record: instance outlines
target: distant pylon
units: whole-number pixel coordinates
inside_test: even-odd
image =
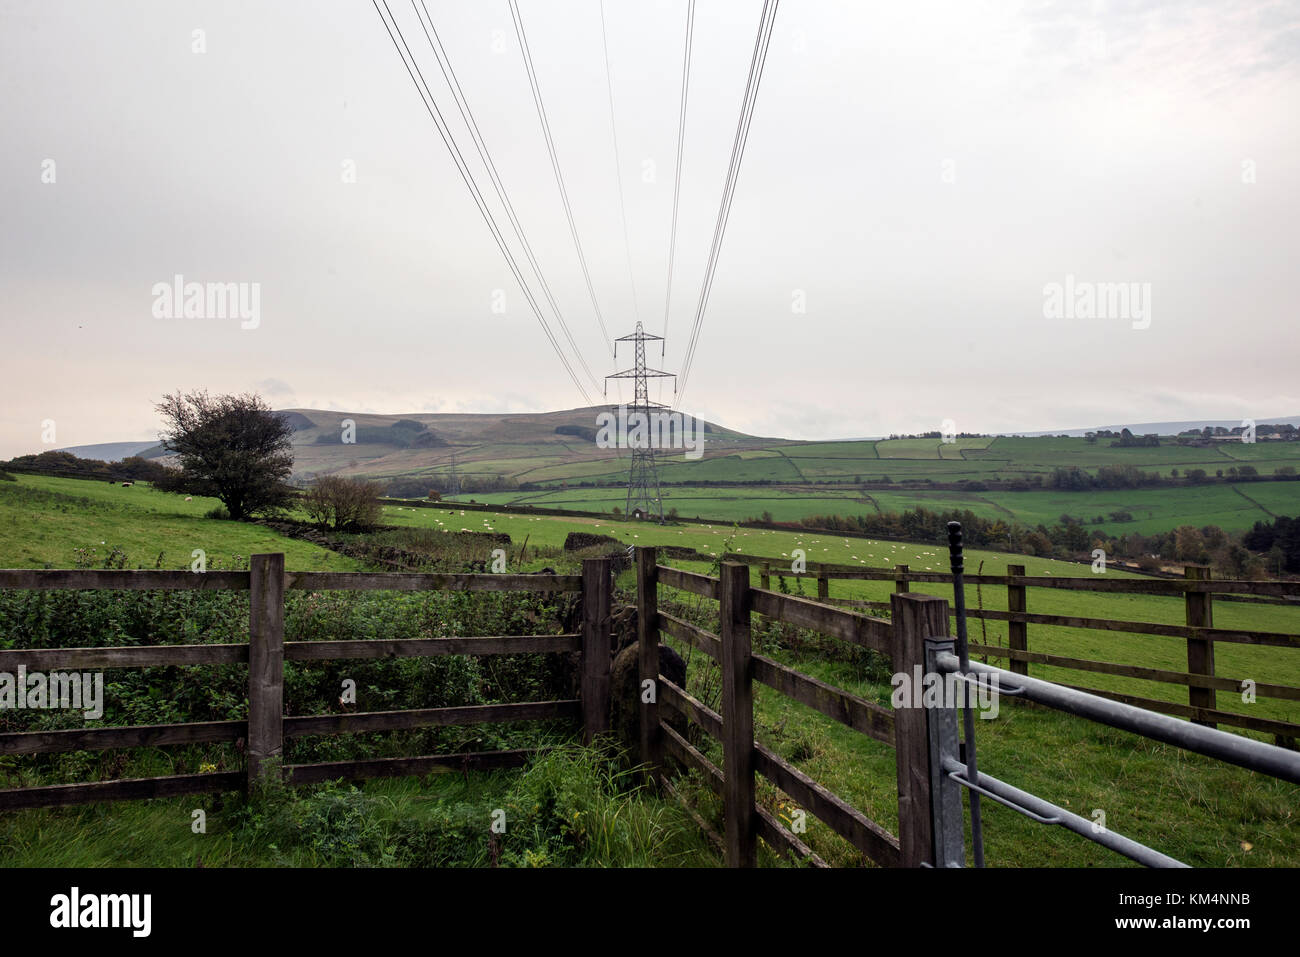
[[[631,518],[639,508],[644,516],[663,521],[661,494],[655,461],[655,448],[632,448],[626,508],[626,514]],[[676,378],[675,374],[647,368],[645,357],[645,341],[663,341],[663,337],[644,333],[642,323],[637,321],[635,334],[615,339],[615,359],[618,342],[635,342],[635,364],[633,368],[610,375],[605,378],[634,378],[635,395],[629,410],[631,414],[642,413],[648,426],[651,407],[666,408],[663,404],[649,400],[648,378],[661,377]]]
[[[453,498],[459,496],[461,491],[460,486],[456,460],[456,455],[453,451],[452,456],[448,479],[448,497]]]

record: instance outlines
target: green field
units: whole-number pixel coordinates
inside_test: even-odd
[[[1195,864],[1224,866],[1300,864],[1300,831],[1290,825],[1297,803],[1294,787],[1067,717],[1007,704],[997,720],[980,724],[982,767],[992,774],[1086,814],[1105,808],[1110,827]],[[152,491],[67,479],[21,476],[17,483],[0,483],[0,565],[11,567],[71,566],[79,548],[96,548],[99,559],[116,544],[128,553],[127,567],[186,567],[193,547],[221,556],[245,556],[253,551],[285,551],[289,569],[356,568],[355,562],[261,528],[203,517],[213,504]],[[557,551],[570,530],[604,533],[630,545],[683,545],[715,557],[728,550],[768,556],[779,571],[800,548],[810,561],[888,568],[905,563],[915,570],[946,570],[943,544],[894,542],[829,535],[736,528],[727,524],[636,524],[599,518],[551,517],[391,505],[383,510],[388,524],[446,531],[505,531],[515,544],[549,549],[511,568],[572,567]],[[21,813],[0,819],[0,848],[12,862],[193,864],[196,855],[213,864],[336,863],[286,839],[278,852],[240,844],[243,824],[220,813],[213,817],[217,840],[204,851],[182,834],[149,850],[123,836],[162,821],[188,800]],[[889,828],[897,825],[892,751],[761,687],[755,716],[758,738]],[[1029,647],[1034,651],[1181,671],[1186,668],[1186,643],[1180,639],[1030,624]],[[990,861],[1003,865],[1104,866],[1120,860],[1059,829],[1045,828],[998,807],[986,815]],[[1031,588],[1027,599],[1030,612],[1179,624],[1184,620],[1181,599]],[[757,628],[758,650],[870,700],[888,702],[889,684],[841,656],[785,643],[782,630]],[[1300,687],[1300,653],[1296,649],[1222,643],[1215,648],[1218,675]],[[1216,601],[1213,620],[1220,627],[1300,634],[1300,608]],[[1074,684],[1184,703],[1188,691],[1176,685],[1033,665],[1032,675]],[[1033,575],[1082,576],[1086,567],[1060,561],[974,550],[967,552],[967,570],[995,574],[1018,562]],[[1300,703],[1265,698],[1248,705],[1232,693],[1218,692],[1219,709],[1261,717],[1300,722]],[[410,813],[425,792],[413,784],[374,782],[361,790]],[[833,863],[857,863],[847,846],[814,821],[808,834],[812,847]],[[837,598],[887,600],[892,583],[835,580],[830,593]],[[971,608],[1006,609],[1006,588],[970,587],[966,597]],[[1006,623],[970,621],[973,642],[1006,645]],[[106,837],[78,849],[59,836],[90,826]],[[773,586],[813,595],[812,581],[775,575]],[[706,696],[707,669],[692,666],[692,689]],[[514,777],[476,785],[484,794],[503,793]],[[681,859],[702,862],[700,847],[679,840]],[[668,564],[708,573],[711,562],[668,560]],[[631,600],[631,572],[619,576],[620,602]],[[764,784],[761,799],[780,812],[780,796]],[[710,615],[696,598],[679,595],[683,608]],[[688,789],[707,814],[713,800],[701,789]],[[950,598],[947,586],[927,585],[912,588]],[[666,807],[644,805],[635,814],[672,814]],[[445,792],[436,785],[427,798],[437,810]],[[393,814],[377,811],[380,829],[391,827]],[[623,845],[630,860],[652,864]],[[615,818],[617,807],[606,800],[602,806]]]
[[[356,561],[257,526],[203,518],[214,501],[184,499],[139,485],[130,488],[70,479],[21,476],[17,483],[0,483],[0,563],[12,567],[72,567],[78,548],[94,548],[101,557],[116,545],[128,554],[128,567],[188,567],[192,549],[203,548],[211,560],[268,550],[285,551],[288,567],[295,569],[356,569]],[[607,534],[629,545],[679,545],[712,557],[731,551],[770,557],[775,563],[790,562],[794,549],[802,549],[809,561],[887,568],[906,563],[916,571],[945,571],[946,551],[942,545],[895,542],[821,534],[735,528],[727,524],[642,524],[610,519],[534,516],[443,508],[389,505],[384,508],[385,523],[450,532],[491,531],[509,534],[516,545],[560,547],[572,529]],[[1186,645],[1179,639],[1034,625],[1030,629],[1032,650],[1177,670],[1185,666]],[[1030,592],[1031,612],[1181,624],[1184,608],[1179,599],[1043,589]],[[1300,686],[1300,654],[1262,646],[1223,643],[1215,652],[1220,674]],[[1216,626],[1300,634],[1300,609],[1267,605],[1219,602],[1215,611]],[[1051,559],[968,549],[967,569],[1002,574],[1008,564],[1024,564],[1031,575],[1078,576],[1087,566]],[[1183,702],[1178,686],[1092,674],[1083,676],[1100,688]],[[834,581],[831,588],[834,597],[887,600],[889,583]],[[1300,703],[1259,700],[1248,713],[1300,722]],[[970,602],[1005,611],[1005,589],[981,589]],[[1005,643],[1005,622],[988,622],[978,625],[988,644]],[[1039,506],[1047,516],[1068,493],[1021,493],[1044,498]],[[1079,674],[1046,671],[1047,676],[1078,681]],[[756,497],[737,497],[746,509],[766,500]],[[681,561],[683,567],[706,571],[707,565]],[[609,489],[603,501],[623,501]],[[945,586],[930,586],[927,590],[943,595]],[[1111,570],[1110,576],[1133,577],[1128,573]]]
[[[665,511],[675,508],[683,518],[701,517],[727,521],[755,520],[768,511],[776,521],[800,521],[814,516],[900,513],[909,509],[967,509],[984,518],[1019,522],[1032,527],[1057,524],[1064,513],[1084,520],[1089,526],[1114,537],[1126,533],[1154,534],[1182,525],[1216,525],[1228,531],[1239,531],[1281,515],[1300,515],[1300,482],[1254,482],[1181,488],[1083,491],[968,492],[935,490],[859,490],[808,486],[723,488],[691,486],[664,486],[662,499]],[[467,493],[464,498],[487,504],[527,505],[584,511],[609,511],[626,506],[626,489],[569,488],[538,492]],[[1133,516],[1132,521],[1111,521],[1110,512],[1127,511]]]

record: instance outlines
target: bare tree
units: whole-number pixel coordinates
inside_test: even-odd
[[[336,476],[327,476],[317,480],[304,496],[302,505],[310,518],[315,522],[338,529],[356,528],[376,525],[383,511],[377,497],[382,493],[383,487],[378,483]]]

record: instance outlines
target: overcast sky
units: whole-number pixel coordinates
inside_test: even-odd
[[[1295,294],[1300,236],[1300,5],[1282,2],[878,3],[782,0],[684,408],[742,431],[803,439],[938,429],[945,418],[965,432],[1053,429],[1128,422],[1300,415]],[[583,405],[516,284],[369,1],[0,0],[0,455],[157,435],[153,403],[173,390],[259,391],[272,405],[380,412],[549,410]],[[520,10],[596,295],[610,333],[663,332],[685,0],[605,0],[631,268],[624,247],[598,0],[519,0]],[[426,0],[484,139],[571,332],[596,378],[627,366],[631,354],[609,355],[571,242],[506,0]],[[762,0],[701,0],[696,17],[672,303],[663,369],[678,370],[693,321],[759,18]],[[257,328],[233,318],[158,318],[154,287],[179,275],[192,282],[259,284]],[[1045,317],[1045,286],[1074,282],[1149,284],[1149,319]],[[503,228],[509,229],[408,0],[388,1]],[[44,420],[56,423],[55,446],[41,444]]]

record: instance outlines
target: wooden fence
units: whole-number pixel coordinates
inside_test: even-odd
[[[284,738],[498,722],[579,719],[587,741],[609,728],[609,637],[611,578],[608,558],[584,560],[581,575],[286,572],[283,554],[252,555],[249,571],[0,570],[0,589],[248,590],[251,596],[248,643],[0,650],[0,670],[140,668],[171,665],[248,664],[248,719],[0,734],[0,754],[10,755],[246,740],[246,770],[0,790],[0,810],[227,791],[249,787],[282,757]],[[311,716],[283,715],[283,661],[367,660],[448,655],[483,655],[581,652],[581,687],[579,699]],[[421,590],[581,592],[582,630],[573,634],[454,637],[430,639],[284,641],[284,591]],[[291,784],[423,774],[443,769],[487,769],[520,766],[535,752],[527,749],[284,765],[283,777]]]
[[[639,548],[636,556],[640,682],[655,682],[654,701],[641,696],[641,752],[646,769],[669,793],[676,793],[664,756],[701,771],[706,783],[723,799],[726,857],[730,866],[754,866],[758,836],[777,850],[825,867],[808,846],[755,800],[755,774],[761,775],[875,863],[884,866],[918,866],[932,859],[929,744],[925,710],[919,708],[894,710],[875,704],[751,651],[751,614],[757,614],[888,655],[895,671],[909,674],[924,663],[924,638],[949,635],[948,601],[930,596],[897,594],[891,599],[892,622],[833,607],[812,600],[751,587],[748,566],[723,562],[718,579],[657,564],[655,548]],[[753,684],[755,680],[867,736],[895,748],[898,786],[898,835],[893,834],[753,738]],[[721,667],[721,713],[716,712],[659,673],[659,640],[663,633],[706,654]],[[719,635],[659,610],[659,588],[675,588],[719,602]],[[660,704],[692,723],[723,745],[723,769],[717,766],[660,716]]]
[[[1242,692],[1244,679],[1216,674],[1214,648],[1218,642],[1300,649],[1300,634],[1214,628],[1213,623],[1213,595],[1300,599],[1300,583],[1238,580],[1213,580],[1205,567],[1187,566],[1184,579],[1123,578],[1094,575],[1086,577],[1027,576],[1023,565],[1008,565],[1007,575],[964,575],[968,586],[1005,586],[1008,611],[967,607],[967,618],[1008,622],[1007,647],[971,642],[970,652],[1009,660],[1008,670],[1027,675],[1032,663],[1188,687],[1187,704],[1074,685],[1067,686],[1208,726],[1229,725],[1275,736],[1278,744],[1293,746],[1300,724],[1225,711],[1217,708],[1216,691]],[[1029,624],[1184,638],[1188,665],[1184,672],[1030,651]],[[1028,609],[1028,588],[1046,588],[1182,598],[1185,608],[1185,625],[1031,613]],[[728,552],[725,559],[752,562],[759,566],[761,588],[768,589],[771,576],[816,579],[818,600],[867,609],[888,609],[890,602],[835,598],[830,595],[831,580],[894,581],[898,593],[907,593],[911,583],[952,583],[951,573],[912,571],[903,563],[893,568],[859,567],[808,562],[806,571],[796,573],[768,558]],[[1256,696],[1300,702],[1299,687],[1258,682],[1253,686]]]
[[[160,589],[249,590],[249,641],[225,644],[0,650],[0,670],[136,668],[173,665],[248,664],[249,720],[0,734],[0,755],[246,740],[246,770],[1,790],[0,810],[227,791],[251,787],[281,760],[286,737],[567,718],[579,720],[587,742],[609,729],[612,579],[609,559],[585,559],[580,575],[286,572],[283,555],[254,555],[248,572],[0,570],[0,589]],[[723,802],[725,858],[731,866],[753,866],[759,837],[781,852],[824,867],[810,847],[755,800],[759,774],[877,865],[918,866],[934,861],[930,741],[925,708],[885,708],[752,651],[751,620],[755,614],[886,655],[895,673],[911,674],[925,666],[925,639],[950,635],[949,604],[942,598],[908,593],[909,582],[950,582],[950,575],[905,570],[817,568],[819,601],[771,591],[769,567],[754,589],[748,566],[727,561],[716,578],[659,565],[654,547],[636,550],[639,672],[657,694],[640,697],[641,758],[649,773],[670,793],[677,793],[665,757],[697,769]],[[1031,661],[1157,680],[1177,680],[1212,697],[1187,707],[1185,717],[1206,721],[1241,718],[1213,708],[1213,691],[1237,686],[1213,673],[1213,643],[1227,640],[1295,648],[1300,636],[1219,630],[1210,625],[1210,595],[1218,590],[1281,596],[1292,592],[1284,584],[1212,581],[1195,572],[1182,581],[1030,578],[1014,567],[1008,576],[968,576],[967,581],[1007,586],[1011,612],[969,612],[1019,625],[1009,649],[973,644],[972,651],[1009,657],[1023,674]],[[580,695],[577,699],[349,714],[283,715],[283,663],[297,661],[523,653],[580,653]],[[574,634],[310,641],[284,641],[284,592],[352,589],[581,592],[582,628]],[[754,739],[754,681],[895,749],[898,808],[896,835]],[[1187,675],[1029,653],[1025,626],[1032,622],[1186,637],[1190,651]],[[1189,611],[1187,627],[1027,614],[1023,590],[1033,586],[1183,595]],[[289,784],[423,774],[444,769],[487,769],[520,766],[536,751],[528,749],[285,765],[280,770]],[[701,651],[721,667],[721,713],[658,673],[661,634]],[[826,604],[831,578],[894,580],[889,620]],[[719,602],[718,634],[659,609],[660,588],[673,588]],[[716,765],[660,715],[662,706],[721,743],[723,767]],[[1174,704],[1107,695],[1176,714]],[[1259,684],[1259,693],[1291,697],[1295,689]]]

